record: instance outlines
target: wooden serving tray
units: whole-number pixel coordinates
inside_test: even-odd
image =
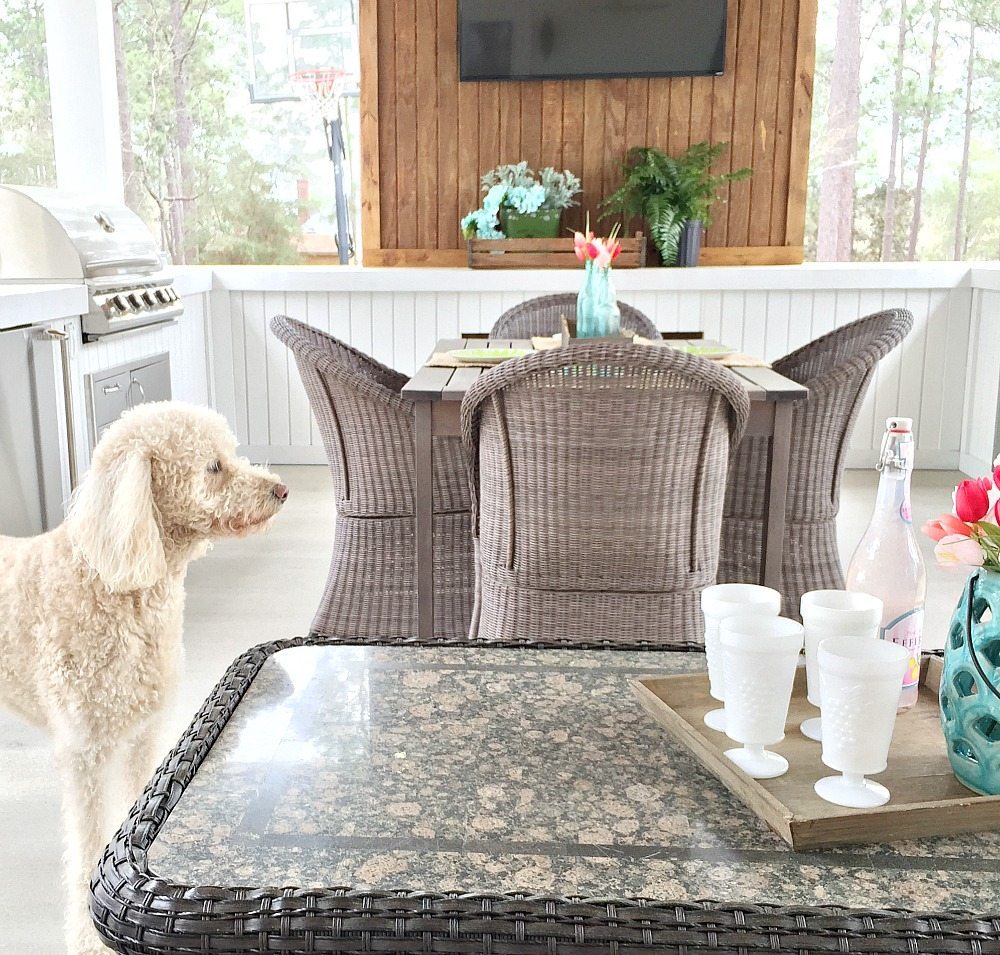
[[[898,716],[886,771],[874,777],[891,791],[890,803],[875,809],[848,809],[829,804],[816,795],[812,786],[817,779],[835,773],[821,762],[821,745],[803,736],[797,727],[803,720],[819,712],[806,701],[806,676],[804,666],[797,670],[784,741],[767,748],[780,753],[790,761],[789,773],[775,779],[758,780],[748,777],[723,755],[725,750],[741,745],[704,725],[704,714],[720,705],[709,696],[707,674],[637,678],[630,683],[643,708],[689,750],[711,772],[793,848],[799,850],[846,844],[874,843],[1000,828],[1000,796],[980,796],[960,784],[950,768],[939,720],[937,692],[941,674],[941,659],[931,657],[923,661],[918,703]]]

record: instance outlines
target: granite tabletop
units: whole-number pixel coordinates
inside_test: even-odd
[[[330,887],[548,893],[566,896],[719,899],[731,902],[991,911],[1000,897],[1000,832],[795,853],[643,712],[628,687],[630,676],[703,670],[703,656],[681,653],[349,646],[307,646],[280,650],[268,659],[149,851],[151,871],[177,884]]]

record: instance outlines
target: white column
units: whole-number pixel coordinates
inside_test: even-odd
[[[45,22],[57,180],[61,189],[101,194],[120,202],[124,195],[111,0],[45,0]]]

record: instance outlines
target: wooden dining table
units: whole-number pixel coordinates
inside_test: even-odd
[[[433,488],[433,438],[461,435],[460,404],[470,387],[487,369],[480,367],[439,367],[424,363],[403,388],[402,396],[413,401],[415,406],[415,524],[419,639],[430,640],[434,635]],[[793,403],[807,398],[808,388],[765,367],[733,367],[732,371],[746,388],[750,401],[750,411],[745,436],[762,436],[769,439],[768,472],[760,583],[778,590],[784,538]],[[467,339],[438,340],[428,361],[436,354],[473,347],[534,349],[531,340]]]

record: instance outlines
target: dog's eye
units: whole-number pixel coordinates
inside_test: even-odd
[[[217,460],[207,467],[208,472],[214,474],[218,474],[222,472],[223,468],[221,461]]]

